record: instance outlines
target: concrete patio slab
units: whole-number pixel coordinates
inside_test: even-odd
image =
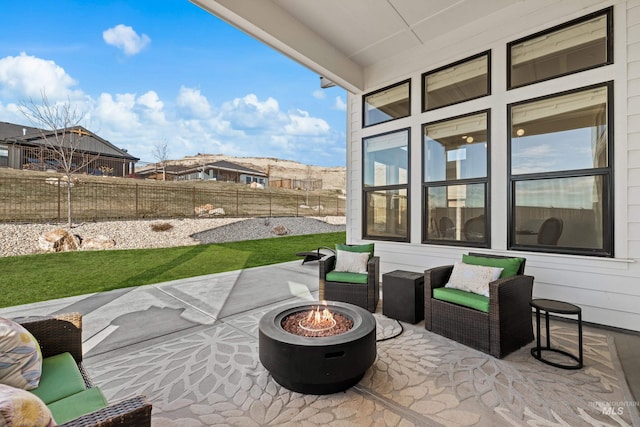
[[[258,360],[258,322],[264,313],[289,302],[315,300],[318,295],[318,264],[294,262],[281,264],[16,307],[0,309],[0,316],[13,317],[76,311],[83,313],[83,337],[86,368],[110,401],[144,393],[153,404],[153,425],[158,427],[230,425],[380,425],[481,426],[562,423],[569,425],[631,425],[640,421],[636,408],[627,408],[621,416],[605,412],[598,406],[612,402],[632,402],[617,357],[613,339],[604,331],[592,328],[585,329],[585,369],[567,372],[542,364],[531,357],[529,345],[500,360],[425,330],[423,321],[417,325],[403,324],[382,315],[382,302],[374,315],[377,325],[377,359],[359,384],[343,392],[325,396],[304,395],[287,390],[275,382]],[[552,332],[556,345],[574,349],[576,336],[571,326],[558,325]]]

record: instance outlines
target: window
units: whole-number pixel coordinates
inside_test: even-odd
[[[410,80],[408,80],[363,96],[363,127],[365,127],[409,116],[410,114]]]
[[[9,156],[8,146],[4,145],[0,145],[0,166],[8,166],[8,154]]]
[[[606,10],[596,13],[508,44],[508,85],[509,89],[613,63],[612,36],[612,7]]]
[[[363,236],[367,238],[385,240],[409,241],[408,216],[409,149],[410,129],[404,129],[363,139],[363,181],[364,225]]]
[[[423,125],[423,154],[424,200],[425,206],[423,232],[423,242],[430,243],[463,244],[467,246],[489,247],[489,219],[487,203],[488,197],[488,132],[489,110],[442,121]]]
[[[477,98],[490,94],[490,51],[478,55],[430,72],[423,74],[422,78],[423,94],[423,111],[431,110]]]
[[[612,226],[613,210],[613,188],[611,163],[612,139],[612,82],[600,85],[509,106],[511,132],[509,147],[510,156],[511,222],[509,241],[509,248],[606,256],[613,256]]]

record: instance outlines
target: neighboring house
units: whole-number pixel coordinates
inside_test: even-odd
[[[39,170],[44,171],[49,170],[62,171],[44,136],[50,142],[54,141],[53,132],[15,124],[0,122],[0,167],[6,167],[17,169]],[[79,165],[84,163],[80,155],[93,160],[84,169],[77,172],[97,175],[118,176],[122,177],[133,173],[138,158],[134,157],[79,125],[67,131],[75,138],[81,138],[76,153]]]
[[[347,240],[351,243],[375,240],[382,273],[397,269],[417,271],[458,261],[463,253],[472,251],[526,256],[528,274],[535,276],[534,296],[569,301],[582,306],[585,321],[640,331],[640,91],[640,0],[466,0],[451,2],[368,0],[310,2],[230,0],[191,0],[207,10],[304,65],[347,91]]]
[[[268,182],[268,178],[266,174],[256,170],[235,164],[227,161],[223,160],[198,166],[190,166],[168,165],[164,168],[159,164],[155,165],[151,168],[139,171],[138,174],[146,178],[160,180],[176,181],[189,180],[213,180],[225,182],[233,182],[245,184],[258,183],[267,186]]]

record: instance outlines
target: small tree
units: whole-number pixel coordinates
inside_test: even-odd
[[[163,181],[167,180],[166,179],[166,163],[168,159],[168,146],[166,142],[156,144],[152,153],[154,157],[157,161],[156,166],[159,162],[163,171]]]
[[[69,98],[66,102],[53,104],[49,101],[44,90],[41,94],[41,104],[37,104],[31,97],[28,101],[21,101],[18,108],[21,112],[39,131],[47,157],[51,158],[62,172],[66,180],[67,198],[67,227],[72,227],[72,208],[71,189],[73,185],[73,175],[79,171],[85,169],[98,158],[98,155],[91,155],[81,148],[83,141],[89,134],[79,125],[84,121],[85,114],[72,105]]]
[[[309,206],[309,192],[312,188],[313,172],[311,165],[307,165],[306,172],[306,176],[305,180],[304,187],[306,191],[306,205]]]

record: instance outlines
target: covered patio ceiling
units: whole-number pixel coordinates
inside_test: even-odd
[[[353,93],[364,90],[376,67],[387,66],[395,61],[405,61],[412,56],[426,53],[434,47],[463,42],[471,34],[480,34],[483,29],[480,21],[494,14],[503,14],[505,25],[516,25],[520,28],[527,21],[516,23],[512,16],[524,16],[551,6],[561,8],[562,2],[550,0],[427,0],[321,0],[189,0],[197,5]]]

